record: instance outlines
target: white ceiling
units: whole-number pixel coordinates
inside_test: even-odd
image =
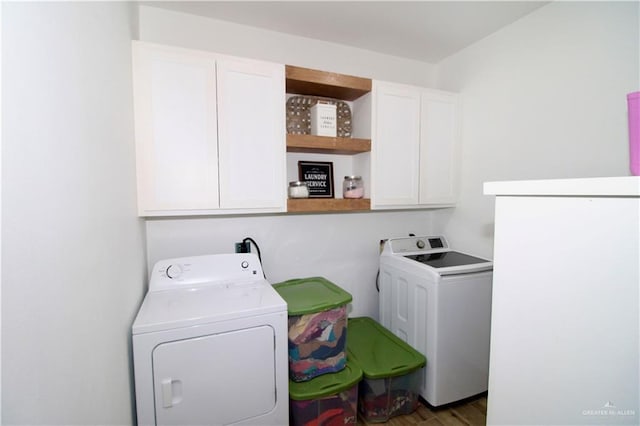
[[[496,31],[549,2],[545,1],[451,1],[261,1],[161,1],[141,2],[144,4],[305,37],[323,40],[391,55],[408,58],[430,63],[435,63]]]

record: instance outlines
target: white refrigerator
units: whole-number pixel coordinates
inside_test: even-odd
[[[499,182],[484,183],[484,194],[496,196],[493,294],[487,417],[487,425],[640,425],[640,177],[601,178]]]

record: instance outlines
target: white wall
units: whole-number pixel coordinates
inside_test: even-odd
[[[164,220],[148,220],[147,225],[147,247],[150,266],[159,259],[200,254],[233,252],[235,243],[249,236],[257,241],[262,252],[265,271],[269,280],[275,282],[302,277],[323,276],[341,286],[353,295],[352,316],[366,315],[377,317],[377,293],[375,289],[380,239],[408,235],[408,233],[423,234],[431,232],[430,211],[306,215],[286,215]],[[140,39],[148,41],[265,60],[355,75],[428,86],[432,83],[434,69],[432,65],[329,43],[267,31],[231,23],[148,7],[140,7]]]
[[[129,3],[50,3],[4,2],[2,21],[2,64],[3,68],[2,119],[2,424],[131,424],[133,412],[129,338],[130,326],[144,291],[145,273],[143,223],[136,216],[130,45],[135,13]]]
[[[484,181],[629,175],[626,106],[626,94],[640,89],[640,14],[638,2],[553,2],[438,64],[438,83],[442,89],[462,92],[463,99],[463,137],[461,189],[460,201],[456,209],[438,213],[434,225],[448,236],[451,243],[488,256],[492,256],[494,198],[481,194]]]
[[[429,64],[332,43],[275,32],[218,20],[151,7],[142,6],[139,10],[140,22],[140,39],[145,41],[203,50],[329,71],[359,76],[419,85],[430,87],[434,83],[435,67]]]
[[[1,358],[2,350],[1,334],[2,326],[2,320],[1,322],[2,311],[1,307],[2,303],[1,295],[2,283],[2,246],[1,242],[2,228],[2,188],[1,184],[2,180],[2,159],[1,155],[2,151],[2,132],[0,132],[0,425],[2,422],[2,392],[1,394],[2,386],[2,377],[1,373],[2,357]],[[2,116],[2,84],[3,80],[2,76],[1,57],[0,59],[0,128],[1,130]],[[0,1],[0,24],[2,21],[2,17],[3,5]],[[0,28],[0,55],[2,50],[2,31]]]

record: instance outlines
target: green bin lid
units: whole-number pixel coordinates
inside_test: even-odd
[[[365,378],[374,379],[398,376],[406,374],[425,366],[426,362],[426,357],[393,334],[387,329],[369,317],[348,318],[348,333],[347,346],[349,362],[357,364],[363,371]]]
[[[344,369],[335,373],[329,373],[318,376],[309,381],[303,382],[295,382],[289,379],[289,393],[291,399],[305,401],[325,397],[331,395],[337,394],[354,386],[361,380],[363,374],[361,369],[357,365],[353,364],[347,363]]]
[[[323,277],[310,277],[312,278],[293,279],[272,285],[287,303],[289,315],[301,315],[319,312],[335,308],[346,304],[352,301],[352,295]]]

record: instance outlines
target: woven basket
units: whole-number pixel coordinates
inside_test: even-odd
[[[336,105],[337,137],[351,137],[352,128],[351,113],[349,105],[344,101],[328,98],[312,96],[293,96],[288,99],[286,104],[287,120],[287,134],[311,134],[311,107],[321,100],[328,103]]]

